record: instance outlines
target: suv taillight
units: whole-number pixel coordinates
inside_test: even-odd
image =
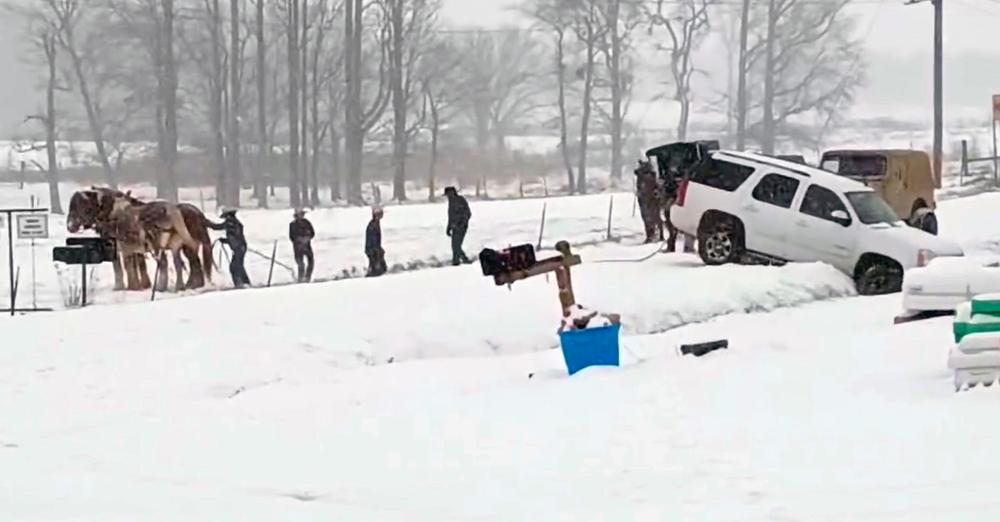
[[[689,185],[689,180],[685,179],[679,183],[678,187],[676,205],[683,207],[685,203],[687,193]]]

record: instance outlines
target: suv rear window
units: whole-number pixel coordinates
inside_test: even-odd
[[[691,180],[692,181],[715,188],[731,192],[739,188],[754,172],[753,168],[714,159],[709,161],[704,169],[700,169],[693,173]]]
[[[757,200],[766,203],[778,206],[787,209],[791,207],[794,198],[800,184],[799,180],[778,174],[766,174],[761,180],[752,192],[752,197]]]
[[[821,168],[848,177],[871,178],[879,178],[886,175],[887,162],[885,156],[868,154],[866,155],[852,155],[831,156],[824,158]]]

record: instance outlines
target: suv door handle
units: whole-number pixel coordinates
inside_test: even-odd
[[[747,205],[743,207],[743,211],[744,210],[750,213],[757,213],[760,211],[759,210],[756,206],[752,205]]]
[[[807,228],[808,227],[808,223],[804,220],[798,220],[794,223],[799,227],[803,228]]]

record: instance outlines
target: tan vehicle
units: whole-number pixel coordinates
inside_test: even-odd
[[[912,226],[936,235],[938,230],[938,222],[934,212],[936,207],[935,190],[941,187],[941,180],[933,171],[928,153],[922,151],[906,150],[839,150],[824,152],[820,164],[820,168],[861,182],[875,190],[892,208],[900,219]]]

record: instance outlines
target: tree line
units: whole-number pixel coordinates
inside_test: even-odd
[[[178,160],[185,145],[208,153],[219,203],[238,207],[241,187],[252,186],[255,204],[266,208],[277,177],[288,186],[292,206],[318,206],[325,200],[361,204],[366,155],[374,144],[391,142],[392,198],[401,202],[412,197],[407,181],[420,180],[434,199],[441,143],[463,139],[478,159],[468,166],[478,192],[486,192],[486,178],[508,158],[508,137],[529,133],[558,135],[558,159],[568,193],[586,193],[594,137],[606,138],[611,180],[622,180],[626,136],[635,130],[628,120],[638,95],[650,89],[679,108],[674,137],[687,140],[694,103],[725,114],[727,126],[719,132],[740,149],[753,145],[771,154],[779,140],[807,141],[817,126],[829,128],[852,100],[865,71],[855,19],[845,10],[850,1],[768,0],[764,2],[708,0],[525,0],[518,8],[531,27],[500,30],[451,30],[440,21],[441,0],[38,0],[6,6],[24,20],[31,53],[45,86],[44,107],[28,116],[46,136],[47,165],[42,166],[58,203],[56,142],[72,128],[92,142],[106,184],[117,187],[127,144],[138,141],[154,142],[157,196],[173,202],[178,198]],[[710,62],[725,62],[724,91],[705,89]],[[419,173],[407,160],[417,145],[429,156]],[[721,41],[727,56],[704,52],[707,41]]]

